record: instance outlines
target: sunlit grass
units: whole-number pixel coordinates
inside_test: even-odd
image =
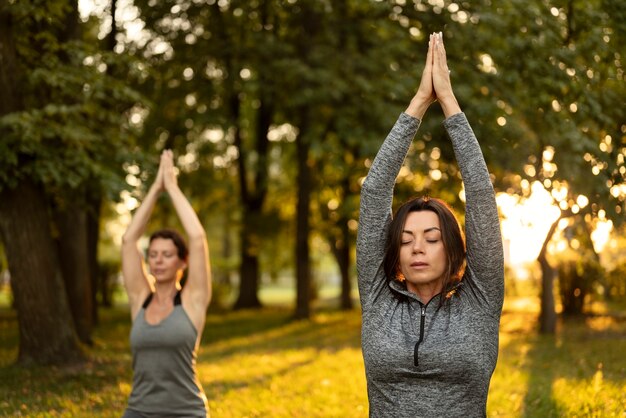
[[[345,312],[319,308],[311,321],[292,321],[290,308],[279,307],[259,311],[209,312],[198,362],[199,376],[206,392],[213,417],[368,417],[365,376],[360,348],[360,315],[358,311]],[[594,315],[560,321],[557,337],[540,336],[535,332],[538,312],[535,299],[508,298],[501,325],[499,361],[492,381],[488,403],[488,417],[625,417],[626,401],[626,318],[621,316]],[[101,311],[101,324],[94,334],[95,346],[90,350],[91,360],[86,364],[71,368],[18,367],[10,365],[17,356],[16,315],[5,307],[0,310],[0,416],[54,417],[61,416],[120,417],[125,407],[132,377],[128,335],[130,323],[125,307]]]
[[[199,374],[209,377],[205,387],[212,412],[219,417],[269,416],[276,417],[291,417],[364,416],[367,406],[365,380],[359,342],[360,317],[356,312],[344,313],[327,311],[318,313],[312,321],[289,321],[288,311],[264,311],[260,319],[260,330],[252,335],[243,333],[206,345],[201,356]],[[226,318],[210,317],[205,340],[209,341],[219,336],[223,330],[242,320],[250,322],[252,312],[228,314]]]
[[[567,318],[560,321],[556,336],[541,336],[536,333],[538,312],[536,304],[526,306],[521,300],[509,300],[506,304],[501,326],[499,360],[491,385],[488,403],[488,416],[497,417],[624,417],[626,409],[626,359],[623,355],[626,350],[626,316],[594,316]]]

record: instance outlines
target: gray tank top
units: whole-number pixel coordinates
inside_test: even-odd
[[[197,349],[196,345],[197,331],[181,305],[179,292],[176,297],[173,311],[157,325],[150,325],[145,319],[145,310],[151,299],[150,295],[135,318],[130,335],[130,342],[133,359],[133,388],[129,399],[128,408],[146,417],[209,417],[207,400],[197,376],[196,367]]]

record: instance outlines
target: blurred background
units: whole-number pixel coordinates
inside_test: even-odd
[[[30,416],[120,416],[130,387],[127,310],[120,274],[120,238],[156,173],[160,151],[174,149],[180,184],[207,230],[215,291],[202,344],[208,369],[201,377],[216,416],[367,416],[367,406],[359,344],[359,313],[354,262],[360,186],[378,149],[419,84],[430,32],[443,32],[455,93],[481,144],[497,192],[507,269],[500,361],[490,395],[490,416],[619,416],[626,407],[626,362],[617,354],[626,348],[626,245],[624,219],[626,192],[626,91],[623,62],[626,51],[626,3],[618,0],[474,0],[337,0],[0,0],[0,339],[1,413]],[[464,191],[450,143],[441,125],[444,116],[436,104],[429,109],[398,178],[394,205],[416,195],[433,195],[452,203],[463,220]],[[351,365],[334,373],[358,385],[341,384],[343,395],[323,376],[321,397],[293,383],[320,371],[294,377],[274,363],[277,346],[291,352],[293,365],[311,364],[314,370]],[[166,196],[155,209],[149,229],[180,226]],[[269,381],[253,374],[259,358],[228,357],[238,350],[258,350],[277,386],[265,393]],[[251,366],[237,384],[222,374],[248,360]],[[346,357],[329,357],[324,365],[315,362],[328,345]],[[265,396],[291,392],[284,407]],[[69,386],[54,386],[60,376],[71,378]],[[575,342],[567,357],[562,352],[564,341]],[[239,349],[221,347],[227,341],[239,341]],[[308,361],[302,344],[316,348]],[[540,363],[529,361],[536,349]],[[241,403],[243,394],[257,403]],[[284,338],[269,332],[286,331]]]

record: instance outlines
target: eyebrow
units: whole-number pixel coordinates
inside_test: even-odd
[[[431,232],[432,231],[436,231],[434,230],[441,232],[441,229],[437,227],[430,227],[432,228],[428,228],[423,231],[425,233]],[[412,235],[414,235],[412,231],[407,230],[403,230],[402,233],[406,233]]]

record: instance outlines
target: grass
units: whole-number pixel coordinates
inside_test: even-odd
[[[358,311],[342,312],[326,309],[319,309],[311,321],[292,321],[290,308],[274,307],[258,311],[212,312],[208,315],[198,362],[198,372],[208,398],[213,417],[367,417],[368,408],[363,363],[360,348],[360,315]],[[540,336],[536,334],[537,308],[535,299],[508,298],[502,320],[499,359],[491,385],[488,406],[488,417],[626,417],[626,317],[622,315],[599,314],[560,321],[557,336]],[[61,368],[39,367],[24,368],[11,365],[17,354],[17,335],[15,314],[4,307],[0,311],[0,416],[52,417],[61,416],[120,417],[125,407],[132,376],[128,336],[130,323],[127,311],[124,307],[101,311],[101,325],[94,333],[95,345],[90,351],[90,361],[79,367]]]

